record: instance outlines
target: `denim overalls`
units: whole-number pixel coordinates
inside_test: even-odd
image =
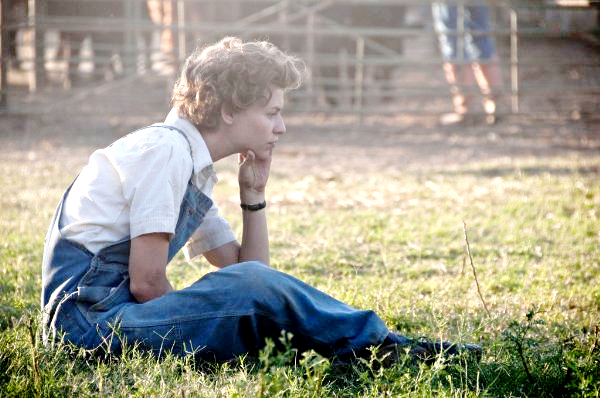
[[[265,338],[277,339],[283,329],[294,334],[292,344],[301,351],[313,349],[325,356],[345,356],[382,342],[388,334],[387,326],[371,311],[357,310],[290,276],[257,262],[238,263],[208,274],[187,288],[169,293],[144,303],[136,302],[129,289],[128,267],[130,243],[129,238],[103,249],[95,255],[82,246],[61,236],[63,202],[68,194],[67,189],[58,207],[46,238],[42,274],[42,302],[45,338],[56,339],[60,337],[81,347],[92,349],[100,346],[113,353],[119,353],[124,342],[158,354],[169,352],[179,355],[192,354],[199,359],[223,361],[248,353],[253,354],[264,345]],[[212,204],[211,200],[192,184],[190,179],[181,207],[175,233],[170,242],[168,260],[172,259],[199,225]]]

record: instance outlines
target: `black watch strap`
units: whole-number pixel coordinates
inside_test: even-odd
[[[240,206],[243,210],[253,211],[257,211],[265,208],[266,206],[266,201],[261,202],[263,203],[253,204],[247,204],[241,203]]]

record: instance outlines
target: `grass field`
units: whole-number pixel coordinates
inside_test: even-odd
[[[484,347],[484,357],[478,366],[447,362],[440,358],[433,366],[400,363],[386,370],[368,363],[341,372],[315,353],[306,353],[298,364],[289,363],[293,352],[264,349],[259,360],[199,369],[191,360],[168,357],[158,361],[132,349],[121,357],[100,361],[66,346],[46,347],[41,343],[39,304],[41,259],[44,235],[59,196],[87,157],[86,150],[64,151],[51,157],[25,151],[1,152],[0,166],[0,397],[106,396],[241,397],[404,396],[568,396],[599,397],[600,384],[600,155],[522,158],[502,163],[491,161],[450,168],[407,173],[389,168],[381,171],[353,168],[351,172],[319,175],[304,174],[288,168],[274,169],[269,184],[269,213],[273,266],[297,277],[354,306],[376,310],[391,328],[409,336],[479,343]],[[220,165],[220,181],[214,196],[237,232],[240,228],[234,164]],[[203,261],[188,265],[180,254],[168,269],[174,285],[180,289],[213,269]]]

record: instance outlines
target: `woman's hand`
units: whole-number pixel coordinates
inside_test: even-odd
[[[238,179],[240,190],[240,196],[242,203],[251,204],[262,203],[265,199],[265,190],[270,171],[270,167],[272,156],[264,159],[258,159],[253,151],[249,150],[247,152],[239,154],[239,170]]]

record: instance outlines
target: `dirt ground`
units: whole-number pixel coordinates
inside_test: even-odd
[[[356,116],[341,116],[326,108],[322,113],[302,114],[289,111],[286,118],[288,132],[277,149],[276,160],[279,166],[291,171],[308,172],[316,169],[333,173],[386,168],[401,170],[440,170],[474,164],[482,161],[508,164],[516,159],[561,157],[596,158],[600,153],[600,95],[577,96],[584,89],[600,94],[600,49],[577,40],[531,42],[522,49],[537,57],[580,60],[582,67],[536,64],[529,69],[523,68],[521,76],[525,83],[538,82],[538,87],[555,88],[546,94],[522,96],[520,114],[510,113],[510,97],[501,97],[499,121],[492,127],[479,123],[449,128],[437,125],[439,115],[450,110],[448,94],[443,90],[437,98],[426,103],[404,96],[399,102],[382,104],[385,114],[365,116],[361,124]],[[11,91],[8,109],[0,110],[0,158],[24,159],[77,157],[85,159],[93,148],[106,145],[123,134],[150,123],[161,121],[168,111],[169,78],[146,75],[126,77],[109,82],[83,84],[67,91],[53,84],[33,95],[18,87]],[[423,71],[408,70],[401,73],[405,80],[424,79]],[[443,82],[440,70],[428,71],[428,80]],[[411,108],[427,108],[427,112],[411,112]],[[398,112],[388,111],[397,106]],[[585,69],[589,63],[596,66]]]

